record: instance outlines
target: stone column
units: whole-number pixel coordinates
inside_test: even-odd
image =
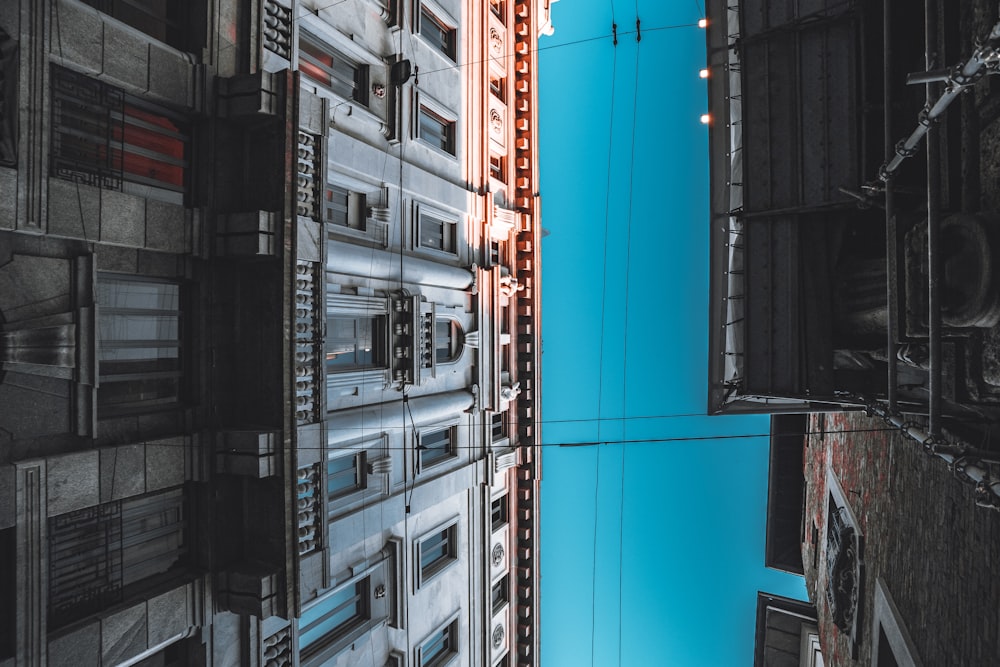
[[[360,276],[372,279],[394,281],[400,281],[400,253],[374,248],[368,248],[336,240],[327,240],[327,271]],[[472,285],[474,277],[470,270],[406,254],[403,259],[402,275],[406,283],[434,286],[463,290]]]

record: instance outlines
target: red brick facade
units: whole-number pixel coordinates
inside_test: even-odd
[[[893,430],[861,432],[886,427],[882,422],[858,412],[812,416],[805,444],[804,469],[806,480],[803,557],[808,593],[817,607],[823,652],[827,665],[872,665],[874,586],[879,577],[892,596],[924,665],[1000,665],[1000,578],[996,577],[1000,554],[1000,513],[974,506],[971,488],[955,479],[942,460],[926,455],[919,445]],[[860,525],[864,538],[863,561],[864,567],[863,586],[858,604],[860,636],[857,658],[852,658],[849,638],[833,624],[826,598],[826,514],[828,468],[833,472]]]

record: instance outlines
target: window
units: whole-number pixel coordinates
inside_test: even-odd
[[[303,611],[302,616],[298,619],[300,650],[306,653],[315,648],[323,648],[318,644],[328,644],[344,638],[363,625],[368,620],[370,611],[368,605],[370,580],[366,577],[334,591],[318,600],[311,606]]]
[[[331,185],[326,189],[324,205],[324,219],[328,223],[360,231],[365,231],[367,227],[367,199],[364,194],[353,192],[339,186]]]
[[[49,627],[59,627],[124,601],[159,583],[168,572],[179,573],[183,571],[179,566],[186,553],[184,497],[182,488],[111,502],[51,517],[48,526],[49,560]]]
[[[508,523],[508,497],[506,494],[492,501],[491,506],[491,523],[492,529],[494,532]]]
[[[107,189],[127,191],[182,203],[182,196],[186,183],[188,131],[180,116],[101,82],[96,81],[57,66],[52,67],[53,114],[52,137],[52,168],[54,176]]]
[[[490,0],[490,7],[494,15],[504,22],[505,16],[505,10],[506,6],[504,0]]]
[[[438,530],[423,538],[418,542],[419,578],[418,584],[422,584],[445,569],[457,560],[457,523],[453,523],[445,528]]]
[[[299,71],[343,98],[353,100],[367,107],[368,101],[368,67],[356,63],[302,30],[299,43]]]
[[[451,427],[420,433],[418,449],[421,469],[425,469],[456,456],[454,437],[454,429]]]
[[[327,372],[334,373],[379,368],[385,363],[383,326],[381,317],[348,316],[334,316],[327,318],[326,358]]]
[[[181,317],[180,306],[181,290],[178,284],[148,280],[136,277],[125,278],[108,274],[99,274],[97,287],[99,383],[98,404],[99,413],[117,413],[176,403],[181,397]]]
[[[456,30],[446,25],[425,7],[421,8],[419,33],[438,50],[452,60],[456,60]]]
[[[501,101],[506,102],[506,78],[498,75],[490,73],[489,80],[490,92]]]
[[[503,439],[507,434],[506,413],[494,413],[491,417],[491,438],[493,442]]]
[[[491,177],[501,182],[506,182],[506,169],[505,160],[503,156],[490,155],[490,173]]]
[[[418,664],[422,667],[439,667],[448,663],[452,658],[458,654],[458,622],[456,618],[436,631],[421,644],[418,650]]]
[[[357,491],[362,490],[367,487],[366,455],[365,451],[350,455],[342,455],[327,461],[327,494],[330,501],[347,496]]]
[[[419,112],[418,137],[432,146],[452,155],[455,155],[455,122],[446,119],[421,105]]]
[[[509,583],[508,576],[506,575],[495,583],[492,588],[491,595],[491,609],[494,614],[498,612],[509,600]]]
[[[461,356],[461,331],[457,322],[448,318],[436,318],[435,323],[435,363],[440,364],[453,362]]]
[[[200,44],[192,43],[190,38],[199,32],[190,28],[189,13],[193,8],[203,6],[201,2],[181,2],[174,0],[82,0],[87,4],[148,35],[181,50],[194,51]]]
[[[456,254],[457,242],[457,224],[453,221],[446,220],[424,212],[419,213],[419,245],[423,248],[428,248],[452,254]]]

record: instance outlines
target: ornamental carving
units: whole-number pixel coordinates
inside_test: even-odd
[[[497,624],[494,628],[491,636],[493,648],[498,650],[502,645],[505,638],[505,632],[502,624]]]
[[[500,112],[495,109],[490,109],[490,127],[492,132],[498,135],[502,135],[503,131],[503,118]]]
[[[491,561],[493,566],[499,566],[503,562],[505,555],[505,551],[503,545],[497,542],[494,546],[491,552]]]
[[[830,509],[827,533],[827,586],[826,595],[833,621],[838,628],[847,633],[853,632],[860,592],[861,566],[858,550],[859,545],[856,529],[844,519],[844,509]]]
[[[495,27],[491,27],[489,34],[489,41],[491,53],[495,56],[498,57],[502,56],[504,44],[503,39],[499,32]]]

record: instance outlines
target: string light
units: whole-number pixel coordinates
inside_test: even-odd
[[[702,114],[700,117],[700,122],[703,124],[709,124],[711,120],[711,118],[710,114],[705,113],[707,114]]]
[[[709,73],[710,75],[709,69],[705,68],[704,68],[699,71],[699,76],[701,79],[705,79],[709,78]]]
[[[708,19],[706,18],[702,18],[700,19],[699,19],[697,24],[699,28],[703,29],[707,28],[708,24]]]

